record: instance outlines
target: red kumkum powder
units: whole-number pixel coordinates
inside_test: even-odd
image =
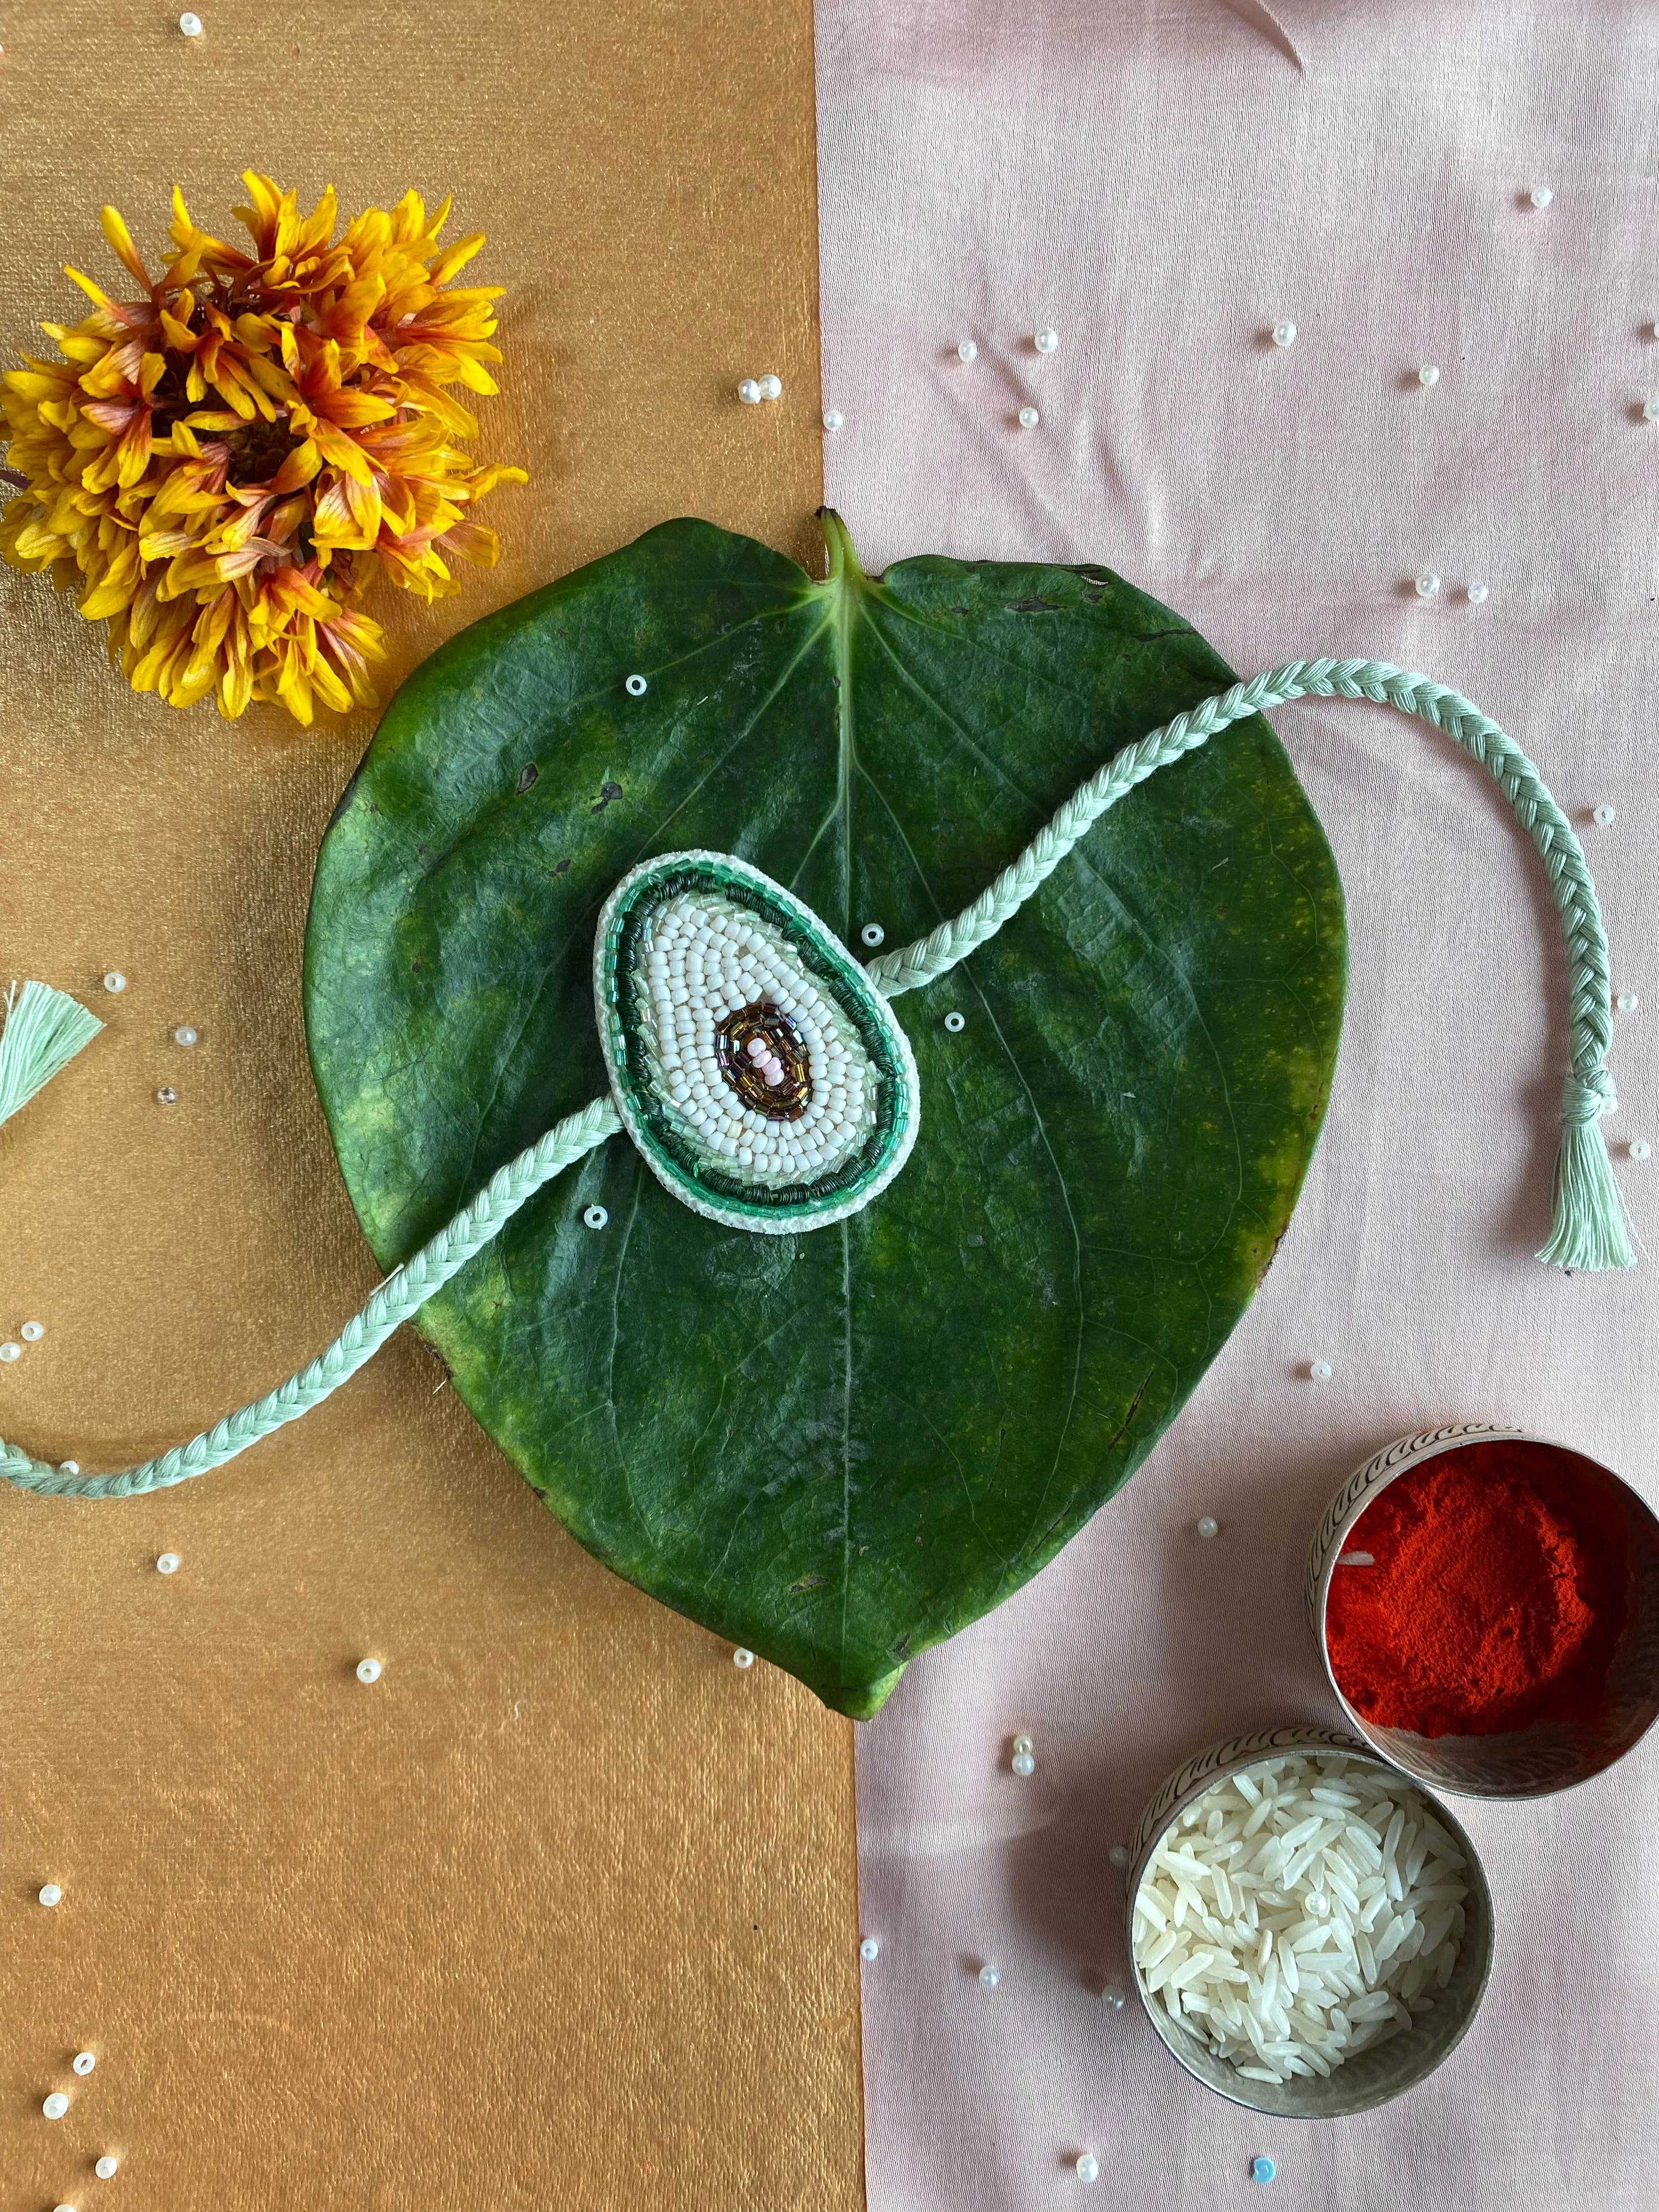
[[[1330,1584],[1325,1632],[1334,1674],[1347,1699],[1370,1723],[1433,1736],[1513,1731],[1541,1722],[1593,1723],[1605,1711],[1607,1672],[1625,1622],[1628,1538],[1622,1505],[1577,1455],[1548,1445],[1496,1439],[1443,1452],[1388,1486],[1349,1532],[1343,1549],[1372,1553],[1374,1566],[1337,1566]]]

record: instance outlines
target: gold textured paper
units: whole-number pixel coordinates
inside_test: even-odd
[[[577,1549],[442,1386],[442,1370],[406,1333],[327,1407],[220,1474],[142,1501],[81,1504],[0,1497],[0,2209],[161,2212],[671,2207],[830,2212],[863,2202],[851,1730],[773,1669],[734,1670],[726,1647],[615,1581]],[[0,342],[27,344],[38,319],[76,319],[64,260],[111,282],[96,210],[114,200],[144,250],[161,244],[172,182],[218,228],[248,164],[351,208],[416,187],[490,236],[477,280],[505,283],[503,398],[483,405],[479,452],[532,470],[486,507],[507,557],[432,612],[392,592],[374,603],[395,643],[386,688],[459,625],[673,514],[700,513],[808,556],[819,483],[811,0],[198,1],[206,34],[183,40],[170,0],[12,0],[0,15]],[[231,725],[128,694],[70,601],[9,570],[0,580],[0,968],[75,990],[110,1029],[0,1135],[0,1337],[37,1318],[46,1334],[0,1375],[0,1434],[96,1468],[130,1463],[259,1392],[324,1344],[375,1280],[331,1154],[302,1048],[300,947],[314,848],[371,723],[298,733],[271,708]],[[735,382],[775,370],[783,401],[740,408]]]

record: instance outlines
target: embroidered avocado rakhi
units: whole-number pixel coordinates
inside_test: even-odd
[[[828,578],[703,522],[673,522],[461,633],[396,696],[321,847],[307,942],[306,1006],[313,1072],[350,1197],[388,1279],[313,1366],[190,1443],[128,1472],[91,1475],[0,1446],[0,1473],[37,1492],[120,1497],[204,1473],[319,1401],[413,1316],[476,1417],[587,1550],[646,1591],[792,1671],[843,1712],[873,1714],[909,1658],[981,1615],[1035,1573],[1131,1474],[1178,1413],[1249,1303],[1285,1229],[1325,1113],[1342,1012],[1346,958],[1340,884],[1322,830],[1263,712],[1306,696],[1390,704],[1443,731],[1490,769],[1543,860],[1567,939],[1572,1026],[1547,1261],[1571,1271],[1632,1263],[1598,1117],[1612,1104],[1607,944],[1578,841],[1518,747],[1466,699],[1424,677],[1361,659],[1292,661],[1241,684],[1181,618],[1104,569],[916,559],[868,578],[832,515]],[[12,1085],[20,1102],[88,1033],[32,1000]]]

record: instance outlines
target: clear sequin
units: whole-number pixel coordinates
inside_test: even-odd
[[[959,1034],[965,1029],[965,1017],[958,1011],[951,1011],[944,1017],[943,1027],[951,1034]]]
[[[880,923],[871,922],[864,925],[860,933],[861,941],[866,947],[874,948],[884,943],[885,933],[884,927]]]
[[[648,681],[643,674],[631,673],[624,680],[624,689],[629,696],[637,698],[645,695],[648,688]]]
[[[1324,1359],[1316,1359],[1310,1364],[1308,1373],[1311,1380],[1321,1382],[1331,1380],[1334,1370],[1331,1364]]]

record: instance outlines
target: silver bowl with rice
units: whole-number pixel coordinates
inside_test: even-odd
[[[1130,1847],[1126,1920],[1131,1971],[1149,2019],[1170,2052],[1192,2076],[1235,2103],[1273,2117],[1328,2118],[1371,2109],[1417,2084],[1445,2059],[1468,2029],[1487,1984],[1494,1944],[1491,1894],[1475,1848],[1460,1823],[1437,1799],[1352,1735],[1300,1724],[1230,1739],[1195,1756],[1170,1778],[1147,1806]]]

